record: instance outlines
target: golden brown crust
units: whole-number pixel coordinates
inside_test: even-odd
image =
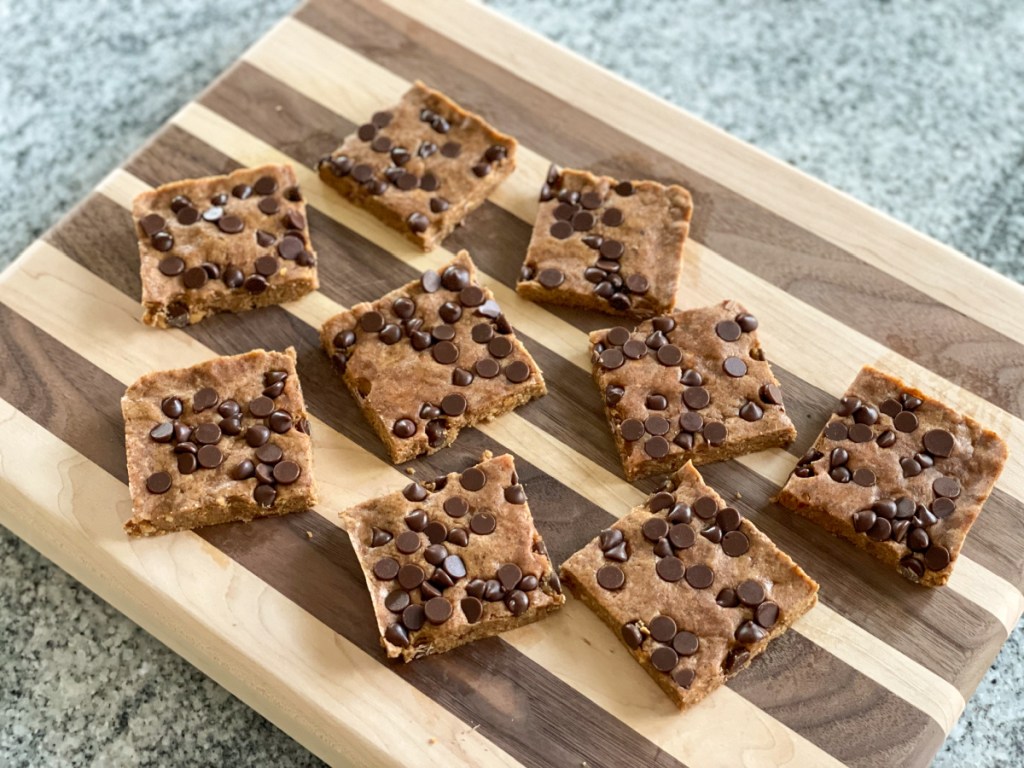
[[[129,486],[134,510],[124,529],[132,536],[152,535],[308,509],[317,503],[308,419],[295,366],[295,349],[289,348],[283,352],[257,350],[240,355],[218,358],[187,368],[146,374],[129,387],[121,401],[125,424]],[[279,447],[284,456],[275,464],[291,460],[301,472],[294,482],[264,483],[274,488],[277,495],[269,505],[259,503],[254,495],[260,482],[254,477],[238,480],[232,475],[241,462],[248,460],[260,465],[255,448],[245,440],[248,428],[272,424],[277,428],[268,430],[265,444]],[[250,402],[262,396],[268,386],[266,375],[273,371],[287,374],[281,392],[271,399],[274,413],[287,412],[292,426],[284,430],[280,418],[257,418],[247,409]],[[180,468],[179,457],[207,446],[215,446],[221,454],[221,464],[210,468],[200,466],[187,474]],[[183,425],[185,439],[157,440],[150,434],[155,426],[170,424]],[[239,433],[234,435],[219,407],[231,399],[239,405]],[[215,404],[197,411],[194,405],[197,392],[210,387],[217,393]],[[170,489],[156,494],[148,489],[147,480],[156,473],[167,473]],[[202,424],[221,426],[215,441],[200,438],[194,429]],[[171,417],[163,404],[168,397],[180,400],[180,416]]]
[[[362,207],[426,252],[441,243],[466,216],[484,202],[493,190],[514,171],[517,143],[513,138],[496,130],[481,117],[464,109],[445,95],[417,81],[396,106],[386,112],[390,118],[374,131],[370,142],[361,138],[358,131],[347,137],[341,146],[317,165],[320,178],[348,200]],[[449,130],[442,133],[420,118],[424,109],[447,120]],[[374,151],[372,142],[383,137],[390,141],[391,151]],[[440,150],[448,142],[460,144],[457,156],[450,157]],[[399,178],[401,172],[414,175],[416,184],[409,190]],[[358,165],[367,167],[367,178],[358,181],[353,171]],[[394,153],[395,146],[404,149],[409,156],[399,164]],[[419,229],[410,226],[410,215],[424,216]],[[419,154],[425,141],[435,144],[434,152]],[[500,147],[502,156],[489,159],[485,155],[495,147]],[[425,184],[424,179],[430,173],[437,181],[436,185]],[[438,198],[448,205],[444,210],[436,209]],[[393,180],[384,175],[389,168],[394,176]],[[483,176],[474,171],[476,166]]]
[[[691,194],[681,186],[647,181],[623,182],[581,170],[552,171],[542,191],[539,210],[516,292],[534,301],[591,309],[622,317],[645,318],[670,312],[674,306],[684,247],[693,210]],[[621,255],[606,248],[620,248],[613,243],[621,244]]]
[[[859,373],[820,436],[795,469],[776,499],[783,505],[811,519],[830,532],[848,540],[899,571],[904,577],[927,586],[941,586],[948,581],[963,543],[1004,467],[1009,452],[1004,440],[969,417],[956,412],[933,397],[889,374],[866,365]],[[957,494],[951,500],[941,500],[953,490]]]
[[[310,241],[305,206],[291,165],[269,165],[237,170],[227,175],[176,181],[138,195],[132,204],[140,252],[144,323],[158,327],[183,327],[218,312],[240,312],[297,299],[319,288],[315,254]],[[199,286],[186,271],[207,265],[207,277]],[[277,189],[262,195],[255,189],[268,190],[256,183],[261,179],[273,179]],[[240,231],[222,231],[220,223],[233,216]],[[165,274],[176,258],[175,274]],[[243,198],[232,192],[248,187]],[[180,198],[191,200],[182,212]],[[174,244],[165,250],[167,234]],[[291,237],[280,250],[287,232]],[[220,218],[214,218],[216,210],[224,212]],[[155,215],[159,220],[146,219]]]
[[[704,464],[788,444],[796,437],[796,430],[785,411],[780,386],[760,346],[754,318],[736,301],[726,301],[710,307],[681,311],[642,322],[632,333],[622,327],[590,333],[594,380],[600,390],[626,478],[630,480],[671,472],[688,462]],[[723,339],[716,330],[721,323],[731,323],[737,338]],[[739,376],[729,375],[724,368],[727,360],[745,372]],[[679,353],[671,359],[661,347],[674,347]],[[693,398],[701,391],[707,394],[705,405]],[[749,330],[741,330],[735,319],[741,317]],[[625,341],[637,348],[628,351]],[[685,421],[696,418],[697,426]],[[664,398],[660,404],[650,398]]]
[[[547,393],[542,374],[526,348],[519,342],[488,289],[479,286],[475,267],[467,252],[462,250],[441,272],[427,272],[439,287],[431,293],[424,289],[422,279],[407,284],[370,303],[362,303],[329,319],[321,330],[321,343],[372,427],[387,448],[393,462],[400,463],[424,454],[431,454],[452,443],[461,429],[494,418]],[[440,327],[444,326],[459,357],[452,363],[438,362]],[[365,316],[375,314],[395,332],[394,343],[384,343],[389,331],[368,331],[363,327]],[[446,397],[463,398],[465,410],[446,409]],[[404,320],[396,313],[396,300],[412,303]],[[399,436],[398,422],[406,419],[412,432],[407,436]],[[490,341],[478,341],[473,336],[476,326],[487,335]],[[338,342],[350,331],[352,344],[346,347]],[[442,282],[457,277],[453,291]],[[457,285],[472,287],[468,294]]]
[[[652,496],[567,560],[560,569],[564,583],[616,633],[637,660],[681,710],[693,705],[744,667],[816,603],[818,586],[748,520],[742,519],[707,485],[689,462],[674,475],[669,489]],[[723,593],[749,581],[760,583],[763,593],[758,600],[735,604]],[[625,582],[621,588],[607,589],[597,574],[605,567],[618,568]],[[661,574],[669,558],[678,558],[685,575],[677,581],[667,581]],[[659,635],[655,618],[668,617],[681,637]],[[747,543],[743,552],[735,539],[718,539],[714,527],[730,529],[732,538],[742,534]],[[646,525],[661,525],[670,534],[654,542]],[[698,578],[700,566],[709,566],[713,575],[707,587]],[[697,651],[686,656],[686,632],[696,636]],[[655,651],[669,658],[660,670],[652,657]],[[640,646],[625,641],[634,626]],[[621,532],[624,552],[616,552],[617,532]],[[771,613],[773,604],[778,610],[774,623],[763,618]],[[684,676],[694,674],[688,686]],[[692,546],[677,547],[692,540]]]
[[[541,619],[565,602],[542,540],[535,527],[511,456],[485,457],[481,463],[463,473],[454,473],[422,485],[414,483],[404,490],[374,499],[340,513],[360,562],[372,600],[383,647],[389,657],[407,661],[437,653]],[[416,621],[403,611],[406,605],[422,606],[434,596],[450,605],[451,616],[438,624]],[[514,564],[523,578],[533,577],[535,583],[508,583],[490,599],[472,598],[464,609],[463,599],[486,593],[485,581],[497,581],[501,565]],[[379,578],[375,569],[381,561],[390,560],[415,572],[418,586],[403,588],[404,571],[396,578]],[[400,599],[399,610],[388,610],[388,595]],[[468,476],[475,472],[485,481],[479,489]],[[461,509],[445,506],[457,497],[465,503]],[[416,544],[413,552],[400,537],[403,533]],[[491,516],[489,526],[477,515]],[[374,547],[375,529],[381,540]],[[480,612],[478,617],[471,613],[475,606]],[[456,557],[456,563],[440,558]],[[432,543],[442,549],[428,550]]]

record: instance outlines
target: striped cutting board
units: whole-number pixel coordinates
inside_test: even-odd
[[[469,2],[313,0],[269,35],[0,277],[0,521],[315,752],[333,763],[425,765],[925,765],[937,750],[1024,608],[1023,464],[1013,459],[972,534],[948,587],[928,592],[903,581],[872,559],[768,502],[862,363],[871,362],[918,383],[1006,435],[1017,457],[1024,456],[1023,289]],[[454,447],[412,466],[427,477],[464,467],[486,450],[515,453],[541,531],[559,563],[650,490],[624,482],[589,373],[585,335],[608,318],[525,303],[513,291],[545,170],[551,161],[629,178],[647,177],[681,182],[694,192],[697,211],[678,304],[693,307],[733,296],[756,313],[800,434],[795,446],[704,468],[707,479],[821,582],[821,603],[744,674],[681,716],[592,614],[573,601],[550,620],[404,667],[385,664],[359,569],[335,512],[404,483],[317,347],[316,328],[344,305],[376,297],[466,246],[547,376],[552,394],[459,439]],[[313,424],[323,506],[302,515],[131,542],[120,531],[129,513],[119,396],[143,372],[251,349],[295,345]],[[151,185],[264,162],[294,162],[308,198],[323,290],[290,306],[216,318],[185,330],[154,331],[138,322],[140,290],[130,200]],[[425,255],[320,184],[310,166],[369,114],[392,103],[417,76],[440,88],[521,140],[520,168],[442,249]]]

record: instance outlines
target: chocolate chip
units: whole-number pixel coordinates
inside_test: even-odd
[[[933,483],[932,488],[936,496],[954,499],[960,495],[961,489],[959,481],[955,477],[944,476],[936,479]]]
[[[442,341],[432,348],[432,355],[435,361],[441,364],[448,365],[453,364],[459,359],[459,350],[457,346],[450,341]]]
[[[644,637],[636,625],[637,624],[631,622],[623,625],[620,631],[621,636],[628,647],[635,650],[642,645]]]
[[[748,400],[739,410],[740,417],[749,422],[753,422],[758,421],[763,418],[764,412],[756,403]]]
[[[253,425],[246,430],[245,437],[246,443],[251,447],[259,447],[267,443],[270,437],[270,431],[266,426],[260,425]]]
[[[747,367],[743,360],[734,356],[730,356],[725,359],[722,366],[724,371],[730,376],[734,378],[742,378],[747,372]]]
[[[876,477],[874,472],[867,468],[857,468],[853,474],[853,482],[862,487],[870,487],[874,485],[876,481]]]
[[[653,517],[644,522],[642,528],[642,532],[645,538],[652,542],[655,542],[668,534],[669,530],[669,524],[664,518],[658,517]]]
[[[278,462],[274,465],[273,474],[274,480],[283,485],[291,484],[297,481],[301,474],[301,469],[297,463],[289,460]]]
[[[917,429],[918,425],[918,420],[914,413],[907,411],[902,411],[897,413],[893,421],[894,426],[899,432],[910,433]]]
[[[683,523],[688,524],[692,521],[693,511],[689,505],[679,502],[672,506],[668,513],[667,518],[670,523]]]
[[[737,607],[740,603],[736,591],[730,588],[725,588],[720,591],[716,597],[716,602],[720,607],[727,608]]]
[[[887,519],[881,517],[877,517],[874,523],[866,532],[869,537],[876,541],[885,541],[890,538],[892,531],[892,523]]]
[[[749,548],[749,539],[742,531],[732,531],[724,535],[722,542],[722,548],[725,553],[731,557],[738,557],[746,553]]]
[[[899,462],[903,473],[903,477],[907,478],[914,477],[920,474],[923,470],[920,464],[915,460],[911,458],[901,458]]]
[[[660,615],[654,618],[649,622],[648,627],[652,638],[657,641],[663,643],[670,643],[674,638],[677,632],[677,626],[675,622],[671,617]]]
[[[424,528],[422,532],[427,536],[429,542],[433,545],[438,545],[445,541],[448,533],[447,528],[441,521],[430,521]]]
[[[505,366],[504,371],[506,378],[513,383],[521,383],[525,381],[530,377],[531,373],[529,366],[524,361],[515,361]]]
[[[259,275],[252,275],[245,279],[243,285],[246,290],[251,293],[256,294],[262,293],[267,289],[268,285],[267,279]]]
[[[835,441],[840,441],[848,439],[848,429],[843,422],[835,421],[829,423],[824,430],[824,436],[828,439]]]
[[[931,505],[930,511],[938,518],[947,518],[955,509],[955,503],[952,499],[945,497],[941,497],[934,500]]]
[[[736,530],[740,527],[742,520],[742,514],[736,509],[732,507],[724,507],[716,514],[715,519],[717,524],[723,532],[728,532]]]
[[[522,571],[519,566],[513,563],[505,563],[499,567],[496,574],[502,588],[509,592],[515,588],[523,577]],[[606,566],[612,568],[616,566]]]
[[[162,494],[166,492],[171,488],[172,482],[170,474],[164,471],[159,471],[152,474],[147,478],[146,483],[147,490],[151,493],[156,494]]]
[[[601,244],[598,250],[602,257],[607,260],[616,261],[620,260],[624,254],[625,248],[621,242],[611,239],[604,239]]]
[[[527,499],[523,486],[516,484],[505,488],[504,495],[506,501],[511,504],[518,505],[526,504]]]
[[[685,579],[690,586],[696,589],[704,589],[710,587],[713,582],[714,576],[713,572],[710,567],[704,564],[697,564],[685,569]]]
[[[759,390],[759,398],[766,404],[782,405],[783,401],[781,388],[775,384],[769,383],[761,386]],[[740,414],[743,415],[742,408]]]
[[[378,560],[374,565],[372,569],[374,576],[379,579],[384,581],[395,579],[399,572],[400,566],[397,560],[391,557],[385,557]]]
[[[896,443],[897,437],[895,433],[891,430],[886,430],[881,434],[880,434],[876,441],[879,446],[883,448],[888,448]]]
[[[621,210],[617,208],[612,207],[607,209],[606,209],[602,215],[602,223],[607,226],[614,227],[620,226],[623,220],[623,215]]]
[[[255,472],[255,465],[250,459],[244,459],[231,470],[231,477],[236,480],[240,481],[248,479],[254,476]],[[372,544],[370,546],[378,546]]]
[[[209,278],[208,273],[200,266],[196,266],[186,270],[183,277],[183,281],[185,288],[195,290],[203,287],[208,282]]]
[[[751,645],[759,642],[763,640],[767,637],[767,632],[757,624],[751,621],[744,621],[737,629],[735,633],[736,640],[747,645]]]
[[[198,461],[195,454],[198,452],[194,451],[189,453],[180,453],[176,459],[178,469],[181,474],[190,474],[196,471],[198,467]]]
[[[725,440],[727,436],[727,431],[725,425],[720,422],[705,422],[702,433],[709,445],[716,446],[722,444]]]
[[[679,347],[672,344],[666,344],[658,349],[656,353],[656,357],[661,364],[665,366],[673,366],[678,365],[682,362],[683,354]]]
[[[496,527],[496,519],[492,514],[482,512],[474,515],[470,521],[470,530],[474,533],[480,535],[487,535],[493,532]]]
[[[177,256],[165,257],[159,262],[158,267],[159,271],[166,276],[174,277],[185,271],[185,264],[184,260]]]
[[[487,477],[485,473],[477,467],[471,467],[463,472],[460,478],[460,483],[463,488],[472,492],[480,491],[485,485],[487,481]]]
[[[456,495],[445,500],[443,504],[443,509],[450,517],[457,518],[465,516],[469,510],[469,503],[462,497]]]
[[[950,456],[955,445],[955,441],[951,433],[942,429],[934,429],[926,432],[922,438],[924,447],[928,452],[937,457],[946,458]]]
[[[925,565],[929,570],[938,571],[945,569],[950,564],[951,558],[951,554],[946,547],[939,545],[932,545],[924,555],[924,561]]]
[[[656,565],[656,571],[659,577],[663,580],[672,583],[677,582],[683,578],[686,570],[684,565],[681,560],[673,556],[669,556],[659,559]]]
[[[645,433],[644,423],[637,419],[626,419],[620,424],[619,431],[623,439],[629,442],[633,442],[641,439]]]
[[[260,200],[257,207],[262,213],[269,216],[277,214],[280,209],[280,203],[277,198],[267,197]]]
[[[716,334],[723,340],[729,342],[735,341],[739,339],[742,332],[740,325],[736,322],[732,320],[724,320],[717,323],[715,327]]]
[[[416,502],[424,500],[429,495],[429,491],[423,486],[416,482],[412,482],[403,489],[403,495],[407,500]]]
[[[645,294],[649,290],[650,282],[646,276],[639,274],[631,274],[626,278],[625,283],[630,292],[639,295]]]
[[[871,429],[868,425],[861,423],[856,423],[849,428],[848,433],[848,438],[855,443],[862,443],[869,442],[873,436]]]
[[[424,604],[424,610],[426,618],[429,622],[435,625],[439,625],[444,623],[451,617],[453,610],[451,604],[442,597],[433,597]]]

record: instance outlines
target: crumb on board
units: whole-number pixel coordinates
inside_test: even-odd
[[[735,500],[740,500],[743,498],[741,492],[737,491],[736,491],[734,495]]]
[[[411,476],[415,474],[415,469],[412,467],[408,467],[404,470],[406,474]]]
[[[308,539],[312,539],[313,538],[313,534],[311,531],[307,530],[306,533],[306,535]]]
[[[437,743],[437,739],[433,737],[431,737],[427,740],[428,745],[433,745]]]
[[[283,111],[283,105],[275,105],[274,110],[279,113]]]

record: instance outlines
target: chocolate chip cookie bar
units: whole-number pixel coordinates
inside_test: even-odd
[[[783,406],[782,392],[757,338],[758,320],[733,300],[716,305],[659,316],[643,322],[631,332],[623,326],[590,333],[594,379],[603,396],[607,415],[626,476],[630,480],[673,471],[689,460],[699,465],[790,443],[797,433]]]
[[[450,474],[425,483],[412,482],[401,491],[369,501],[343,512],[341,516],[365,575],[383,645],[389,657],[410,661],[536,621],[565,603],[560,584],[532,518],[525,494],[509,454],[493,458],[486,454],[481,463],[462,472]]]
[[[462,251],[441,271],[428,270],[418,279],[371,303],[362,303],[328,320],[321,330],[322,345],[396,464],[436,451],[452,443],[462,428],[494,418],[546,393],[542,375],[488,289],[478,285],[476,269],[466,251]]]
[[[515,169],[516,140],[493,129],[482,117],[467,111],[443,94],[417,81],[394,108],[376,113],[330,155],[319,160],[318,171],[321,179],[350,201],[361,206],[425,251],[433,249]]]
[[[131,536],[146,536],[303,510],[317,504],[309,423],[295,366],[295,351],[291,347],[283,352],[254,351],[236,356],[219,358],[187,368],[146,374],[129,387],[122,399],[132,516],[124,525]]]
[[[678,185],[667,186],[651,181],[620,181],[578,170],[560,170],[553,165],[540,194],[541,203],[516,291],[531,300],[596,310],[615,315],[647,318],[672,311],[693,207],[691,194]]]
[[[777,498],[780,503],[873,554],[911,580],[929,587],[947,583],[965,539],[993,488],[1009,455],[1006,444],[998,435],[897,378],[867,366],[861,370],[813,446],[799,462]]]
[[[138,195],[132,204],[140,248],[143,322],[156,327],[184,327],[217,312],[238,312],[298,299],[318,288],[315,252],[312,248],[305,213],[305,204],[291,165],[268,165],[217,176],[171,183]]]
[[[694,704],[743,668],[816,603],[818,585],[736,509],[725,504],[688,461],[660,490],[564,562],[560,573],[567,587],[617,633],[635,658],[682,710]]]

